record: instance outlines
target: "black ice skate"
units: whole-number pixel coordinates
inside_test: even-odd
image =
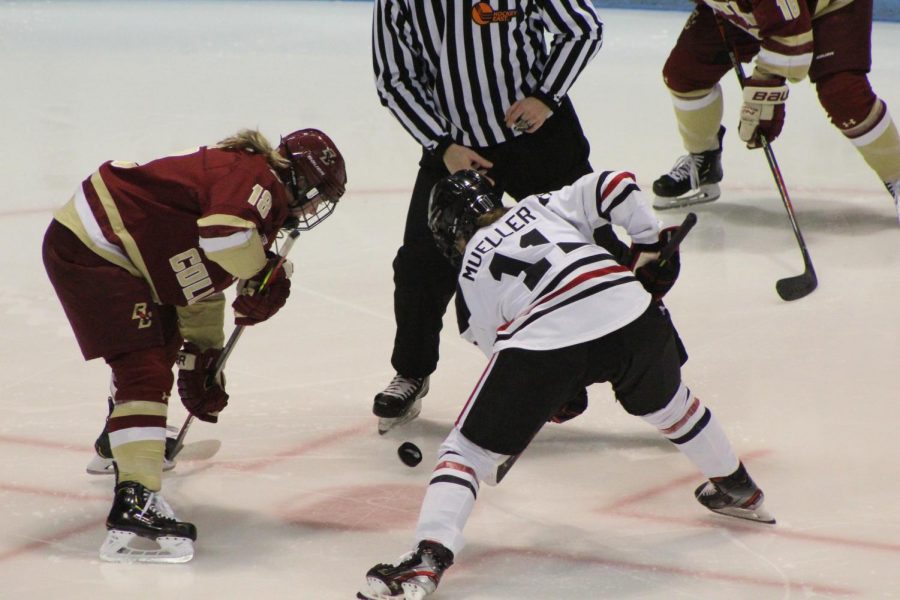
[[[99,475],[114,474],[114,463],[109,436],[105,425],[103,430],[94,443],[95,454],[87,465],[86,470],[89,474]],[[178,429],[171,426],[167,426],[167,435],[163,468],[164,472],[170,470],[175,467],[176,461],[168,459],[176,443],[176,438],[178,433]],[[111,414],[114,406],[112,398],[108,398],[109,414]]]
[[[116,484],[114,501],[106,523],[108,534],[100,550],[100,558],[105,561],[118,562],[180,563],[190,561],[194,553],[193,543],[197,536],[195,526],[190,523],[178,521],[172,509],[161,495],[151,491],[133,480]]]
[[[689,206],[695,204],[714,201],[720,197],[720,190],[718,184],[723,179],[723,172],[721,164],[722,144],[725,128],[720,126],[718,134],[719,148],[696,154],[690,154],[680,157],[670,172],[662,176],[653,183],[654,198],[653,207],[660,210]]]
[[[410,378],[397,374],[388,386],[374,398],[373,413],[379,417],[378,432],[382,435],[391,429],[415,419],[419,415],[421,408],[421,399],[429,392],[429,377],[419,378]]]
[[[701,485],[695,491],[695,496],[700,503],[710,510],[719,514],[771,524],[776,522],[773,516],[763,508],[764,496],[762,491],[750,477],[744,466],[740,464],[738,469],[731,475],[724,477],[715,477]]]
[[[397,565],[379,564],[370,569],[366,575],[367,583],[366,589],[356,594],[359,600],[420,600],[434,593],[445,570],[453,564],[453,552],[436,542],[426,540],[420,542],[416,550],[402,557]]]

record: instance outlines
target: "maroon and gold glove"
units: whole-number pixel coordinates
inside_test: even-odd
[[[208,349],[204,351],[191,342],[186,342],[178,356],[178,371],[177,386],[181,400],[186,409],[198,419],[212,423],[217,423],[219,412],[226,407],[229,396],[225,391],[225,374],[220,372],[214,380],[212,376],[217,361],[223,349]]]
[[[286,260],[274,271],[264,285],[261,284],[273,266],[277,264],[279,257],[272,256],[264,269],[248,280],[241,280],[237,287],[237,297],[232,304],[235,315],[235,324],[239,326],[251,326],[266,320],[279,311],[284,305],[290,294],[292,267],[290,261]],[[261,285],[263,291],[258,291]]]
[[[768,142],[774,141],[782,131],[785,118],[785,103],[790,93],[782,78],[763,78],[756,74],[745,81],[743,89],[744,102],[741,110],[738,134],[750,149],[761,147],[762,143],[760,136],[764,136]]]

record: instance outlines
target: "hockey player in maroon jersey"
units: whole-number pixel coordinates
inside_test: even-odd
[[[760,132],[770,141],[776,140],[784,125],[789,88],[786,82],[797,82],[807,77],[815,85],[819,101],[834,125],[855,147],[891,193],[900,219],[900,136],[886,105],[874,92],[867,76],[871,66],[872,0],[731,0],[725,1],[699,0],[663,67],[663,78],[672,96],[677,123],[687,155],[680,157],[671,171],[654,182],[654,208],[663,209],[716,200],[720,195],[718,183],[724,178],[721,165],[723,100],[719,80],[733,68],[716,19],[721,19],[727,41],[742,63],[756,58],[752,75],[745,80],[738,135],[751,148],[760,147]]]
[[[214,423],[227,404],[224,375],[212,380],[214,366],[224,344],[225,289],[238,281],[238,294],[233,304],[235,324],[249,326],[268,319],[282,307],[290,294],[289,262],[274,270],[275,255],[269,250],[282,228],[310,229],[332,213],[346,186],[344,159],[330,138],[316,129],[303,129],[284,136],[276,149],[258,131],[244,130],[218,143],[146,163],[106,162],[77,189],[71,200],[56,212],[43,241],[44,264],[86,360],[102,357],[111,368],[112,407],[98,448],[104,440],[116,469],[115,497],[107,521],[108,536],[101,549],[101,559],[112,561],[180,562],[191,560],[197,531],[192,523],[179,521],[160,494],[165,449],[167,404],[174,379],[173,366],[178,363],[178,390],[184,405],[195,418]],[[137,538],[156,540],[158,547],[148,550]],[[268,272],[272,272],[262,293],[253,293]]]
[[[357,595],[361,600],[420,599],[432,593],[464,544],[463,531],[482,482],[495,485],[502,474],[497,468],[522,452],[545,423],[556,418],[587,385],[609,381],[622,408],[660,430],[708,479],[694,491],[698,501],[713,512],[773,524],[774,520],[762,507],[764,496],[738,459],[718,421],[681,380],[680,368],[686,356],[661,300],[674,283],[681,265],[677,251],[665,262],[658,255],[675,228],[662,229],[630,173],[606,171],[585,176],[559,191],[527,197],[512,208],[504,208],[482,174],[465,170],[439,181],[432,193],[428,219],[438,247],[459,269],[456,310],[462,337],[476,344],[490,360],[443,445],[420,510],[414,548],[395,565],[379,564],[368,571],[366,588]],[[593,242],[593,229],[610,223],[623,227],[632,239],[630,268],[617,262],[608,250]]]

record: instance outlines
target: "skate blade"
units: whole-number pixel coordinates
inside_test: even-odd
[[[417,398],[406,413],[400,417],[392,418],[379,418],[378,423],[378,431],[379,435],[383,435],[392,429],[405,424],[413,420],[419,416],[421,409],[421,398]]]
[[[709,509],[713,512],[727,516],[768,524],[775,524],[776,520],[769,512],[760,506],[754,509],[747,509],[732,507],[717,509]]]
[[[403,583],[401,592],[393,595],[381,579],[367,578],[368,585],[366,590],[359,591],[355,597],[359,600],[424,600],[429,594],[425,589],[414,583]]]
[[[121,563],[184,563],[193,559],[194,551],[193,541],[188,538],[165,536],[152,540],[139,536],[132,532],[110,529],[100,551],[100,557],[102,561]]]
[[[716,200],[721,196],[718,184],[706,184],[701,186],[697,191],[689,195],[672,198],[668,197],[655,196],[653,202],[653,208],[659,210],[665,210],[685,207],[697,204],[708,203]]]
[[[86,467],[86,473],[94,475],[113,475],[115,471],[113,464],[113,459],[107,459],[95,454]],[[177,463],[174,461],[170,461],[164,458],[163,471],[168,471],[174,468]]]

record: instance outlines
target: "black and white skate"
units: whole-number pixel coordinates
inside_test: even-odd
[[[739,468],[731,475],[724,477],[715,477],[699,486],[695,491],[695,497],[704,506],[713,512],[733,517],[771,524],[775,524],[775,518],[763,508],[764,496],[762,491],[750,477],[744,466],[740,464]]]
[[[115,489],[115,497],[106,523],[108,534],[100,550],[100,559],[110,562],[182,563],[190,561],[194,553],[193,543],[197,538],[196,527],[191,523],[178,521],[172,509],[162,496],[133,481],[118,483]]]
[[[420,542],[416,550],[402,557],[397,565],[379,564],[370,569],[366,576],[366,589],[357,593],[357,600],[420,600],[434,593],[444,572],[453,564],[453,552],[436,542],[426,540]]]
[[[113,458],[110,445],[108,433],[104,427],[103,431],[94,443],[95,454],[91,459],[86,467],[87,473],[94,475],[113,475],[115,471]],[[165,456],[163,466],[163,471],[169,471],[175,467],[177,461],[168,459],[176,443],[176,437],[179,429],[167,425],[167,435],[165,449]]]
[[[713,201],[719,198],[721,194],[718,183],[724,178],[721,164],[722,144],[725,128],[721,125],[718,134],[719,148],[697,154],[691,153],[679,158],[669,173],[662,176],[653,183],[654,198],[653,207],[659,210],[675,208]]]
[[[373,412],[379,418],[378,427],[378,432],[382,435],[393,428],[411,421],[417,417],[421,410],[421,399],[429,392],[429,377],[419,378],[411,378],[397,374],[385,389],[374,397]]]

